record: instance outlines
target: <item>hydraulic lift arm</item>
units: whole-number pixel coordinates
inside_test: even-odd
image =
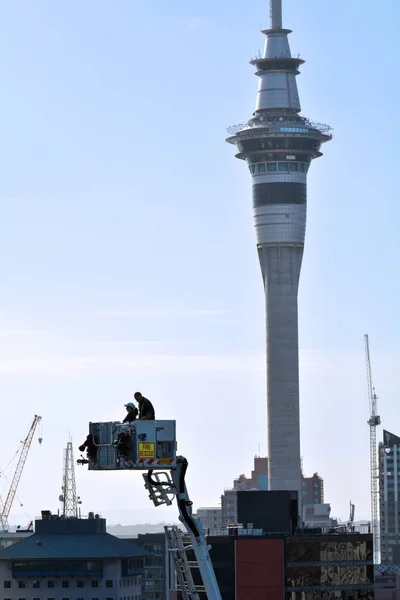
[[[176,467],[169,472],[154,473],[152,470],[143,475],[145,482],[145,486],[149,493],[150,498],[157,507],[162,504],[171,505],[174,496],[176,497],[179,513],[179,519],[185,527],[191,539],[191,546],[186,547],[185,551],[193,548],[208,600],[221,600],[221,596],[216,578],[209,554],[210,547],[207,544],[201,522],[196,518],[192,516],[192,503],[190,500],[185,481],[186,472],[188,465],[188,461],[183,456],[177,456]],[[195,591],[191,594],[187,593],[187,598],[199,598]]]

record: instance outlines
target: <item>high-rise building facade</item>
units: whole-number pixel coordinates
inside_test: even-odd
[[[302,482],[302,499],[301,497],[302,504],[324,504],[324,483],[322,478],[317,474],[319,473],[314,473],[312,477],[304,477],[303,475]]]
[[[142,587],[140,600],[168,600],[167,586],[167,582],[170,575],[170,564],[168,558],[168,554],[166,538],[164,532],[156,533],[139,534],[137,538],[121,537],[133,545],[138,549],[144,549],[147,553],[143,561]]]
[[[252,60],[259,82],[255,112],[247,124],[230,128],[231,135],[227,141],[237,146],[238,158],[246,161],[252,178],[253,188],[253,205],[258,253],[264,285],[266,304],[267,387],[269,481],[267,486],[272,490],[301,490],[298,329],[298,286],[303,253],[306,223],[307,173],[312,160],[321,156],[320,145],[331,139],[330,128],[314,123],[299,114],[301,110],[296,81],[299,67],[304,61],[292,55],[288,41],[289,30],[282,28],[282,0],[271,0],[271,27],[263,32],[267,38],[263,55]]]
[[[383,443],[379,443],[379,485],[380,507],[380,537],[381,563],[392,563],[400,557],[400,456],[400,437],[385,430],[383,432]]]
[[[203,527],[205,531],[219,529],[221,529],[223,525],[222,516],[222,507],[199,507],[195,515],[201,522]]]
[[[230,525],[237,524],[237,492],[248,490],[268,490],[268,458],[264,457],[254,456],[254,468],[251,472],[250,479],[243,474],[233,481],[233,488],[225,489],[221,499],[221,514],[222,526],[226,527]]]

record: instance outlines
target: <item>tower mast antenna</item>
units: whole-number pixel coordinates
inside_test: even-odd
[[[270,0],[270,11],[271,29],[282,29],[282,0]]]
[[[65,518],[78,517],[78,505],[82,503],[76,492],[76,483],[72,441],[69,441],[64,452],[63,479],[62,486],[62,493],[59,499],[62,504],[62,516]]]

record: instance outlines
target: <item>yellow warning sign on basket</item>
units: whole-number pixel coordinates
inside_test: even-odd
[[[138,444],[138,455],[139,459],[143,459],[148,458],[154,459],[155,457],[155,443],[146,443],[142,442]]]

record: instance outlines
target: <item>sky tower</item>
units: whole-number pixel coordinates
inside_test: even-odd
[[[266,304],[266,346],[269,474],[269,487],[273,490],[301,490],[299,392],[298,319],[298,286],[303,254],[306,224],[307,184],[307,173],[312,160],[321,156],[320,145],[332,138],[329,126],[314,123],[299,114],[301,110],[296,80],[302,60],[291,55],[288,39],[289,30],[282,28],[282,0],[270,0],[271,27],[263,32],[266,36],[264,55],[251,60],[259,80],[255,112],[248,123],[230,128],[228,141],[238,147],[236,157],[246,161],[252,177],[253,207],[258,253],[264,285]]]

